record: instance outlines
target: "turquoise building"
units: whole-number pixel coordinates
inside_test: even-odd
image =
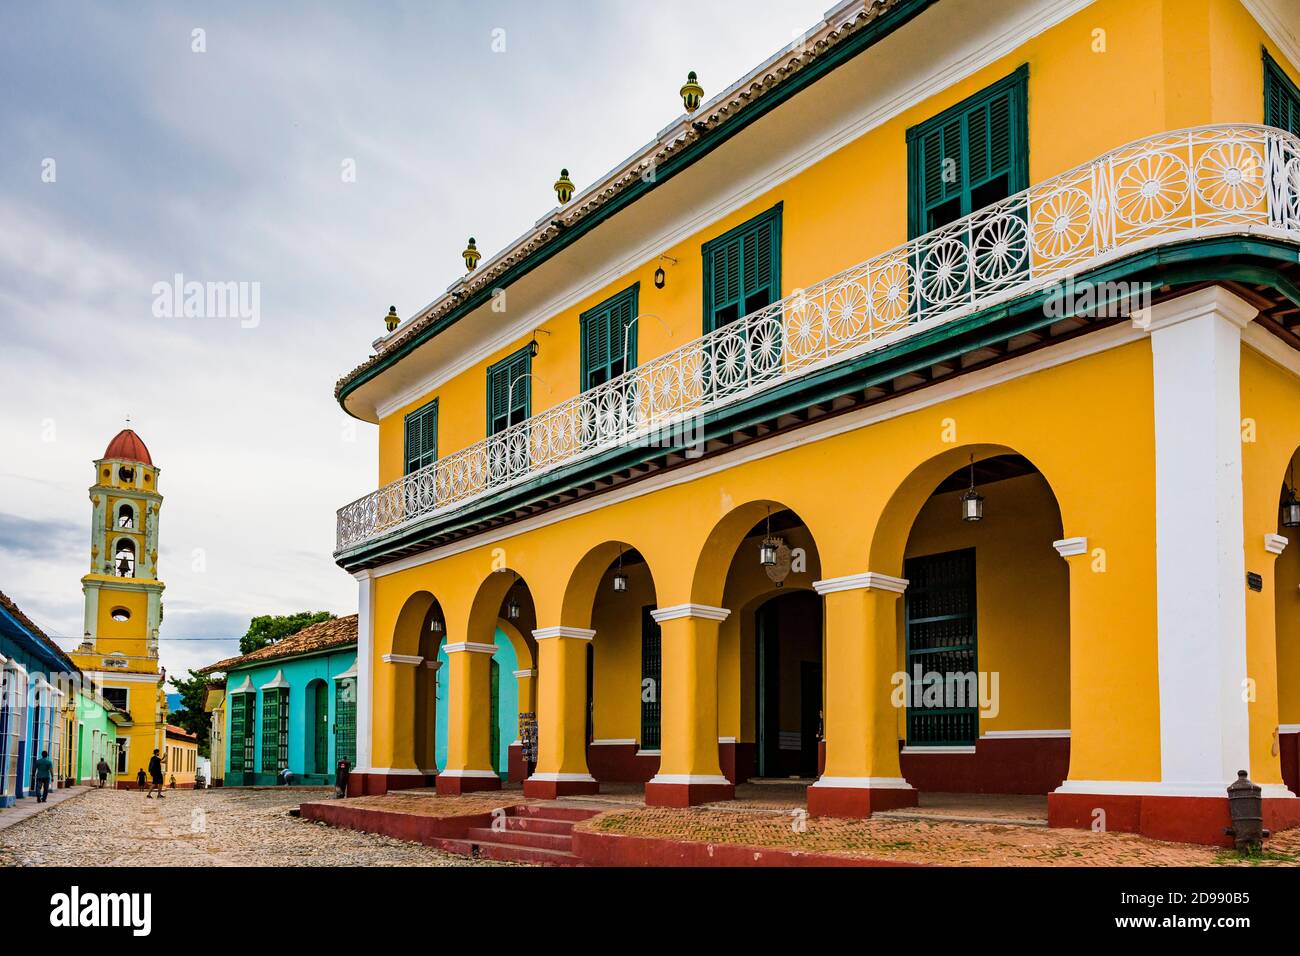
[[[130,714],[103,698],[96,687],[89,682],[84,682],[77,698],[73,727],[74,741],[73,775],[79,784],[98,785],[97,765],[102,756],[110,766],[110,786],[117,766],[118,726],[130,726]]]
[[[285,768],[291,772],[293,785],[314,786],[333,785],[337,762],[345,757],[353,767],[356,763],[356,660],[357,616],[350,616],[317,623],[277,643],[203,668],[198,673],[226,675],[224,786],[277,786]]]
[[[510,747],[518,737],[518,683],[515,672],[518,667],[516,651],[504,632],[498,628],[495,632],[496,651],[492,655],[490,667],[491,692],[490,697],[492,734],[489,749],[493,759],[493,767],[504,782],[508,775]],[[437,768],[445,767],[447,755],[447,699],[445,675],[450,672],[444,641],[439,645],[435,710],[435,757]]]

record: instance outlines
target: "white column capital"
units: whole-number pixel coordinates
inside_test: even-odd
[[[1281,555],[1289,544],[1289,539],[1284,536],[1270,533],[1264,535],[1264,547],[1267,552],[1276,555]]]
[[[1082,536],[1059,539],[1053,542],[1053,547],[1062,558],[1066,558],[1086,554],[1088,549],[1087,544],[1087,538]]]
[[[462,642],[458,643],[449,643],[445,645],[445,652],[449,655],[456,653],[479,653],[491,655],[495,653],[497,649],[495,644],[468,642]]]
[[[557,638],[568,638],[587,641],[591,641],[594,637],[596,632],[592,629],[586,628],[580,628],[561,625],[532,630],[533,637],[538,641]]]
[[[420,665],[424,660],[423,656],[392,654],[384,654],[381,659],[385,663],[403,665]]]
[[[537,673],[536,669],[530,669],[520,669],[513,671],[513,675],[517,678],[528,678],[535,677]]]
[[[869,571],[862,573],[826,579],[812,582],[814,589],[820,595],[852,590],[875,590],[903,594],[910,583],[907,579]]]
[[[1149,332],[1154,332],[1191,320],[1213,315],[1226,319],[1241,330],[1258,315],[1259,309],[1223,287],[1216,285],[1161,302],[1147,309],[1141,310],[1134,315],[1136,324]]]
[[[731,613],[730,609],[687,603],[652,610],[651,615],[657,623],[686,618],[721,622],[726,620]]]

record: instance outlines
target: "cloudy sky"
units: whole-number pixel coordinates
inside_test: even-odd
[[[91,465],[128,417],[162,470],[161,575],[167,585],[161,659],[174,674],[230,654],[252,615],[312,609],[355,612],[356,584],[331,562],[335,509],[376,485],[376,431],[346,418],[331,397],[335,379],[366,357],[390,303],[405,316],[434,298],[463,271],[458,254],[471,233],[490,256],[554,204],[551,183],[564,165],[581,188],[645,143],[681,112],[677,89],[691,68],[713,94],[818,21],[832,0],[636,0],[489,2],[105,3],[5,4],[0,11],[0,558],[0,587],[66,648],[83,630],[79,577],[88,570]],[[259,308],[243,318],[157,315],[155,286],[180,274],[186,281],[242,283]]]

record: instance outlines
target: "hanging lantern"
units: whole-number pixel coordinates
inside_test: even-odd
[[[574,184],[569,176],[569,171],[566,169],[562,169],[559,179],[554,184],[554,189],[561,205],[567,204],[571,199],[574,193]]]
[[[697,74],[693,71],[689,71],[686,83],[681,87],[680,92],[686,113],[693,113],[700,107],[704,91],[698,81]]]
[[[391,306],[384,319],[386,330],[390,333],[396,329],[400,322],[400,318],[397,314],[395,306]]]
[[[536,338],[536,332],[529,344],[529,354],[530,358],[536,358],[539,352],[539,344]]]
[[[776,566],[778,562],[778,551],[780,540],[772,537],[770,531],[770,508],[769,506],[765,528],[765,535],[760,545],[760,565],[765,568],[771,568]]]
[[[977,522],[983,520],[983,511],[984,497],[976,491],[973,458],[972,454],[970,470],[970,485],[968,490],[962,498],[962,520],[969,522]]]
[[[476,246],[476,242],[474,238],[470,237],[466,248],[462,254],[467,270],[472,272],[475,268],[481,256]]]
[[[622,559],[622,548],[620,548],[617,567],[613,576],[613,591],[620,593],[628,591],[628,575],[623,571],[621,563]]]
[[[507,606],[507,615],[510,620],[518,620],[521,614],[521,609],[519,603],[512,594]]]
[[[654,284],[657,289],[663,289],[666,283],[666,275],[664,270],[661,266],[656,269],[654,276]]]
[[[440,618],[435,617],[430,621],[430,633],[440,634],[443,630],[443,624]]]
[[[1287,491],[1287,496],[1281,507],[1281,523],[1284,527],[1291,528],[1300,527],[1300,501],[1297,497],[1294,476],[1294,465],[1291,465],[1289,487]]]

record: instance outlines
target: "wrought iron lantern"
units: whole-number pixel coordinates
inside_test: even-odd
[[[508,599],[506,608],[507,612],[507,618],[512,621],[518,620],[521,615],[521,608],[515,592],[518,581],[518,574],[512,571],[513,580],[508,593]]]
[[[1281,523],[1284,527],[1291,528],[1300,527],[1300,501],[1297,497],[1294,475],[1294,465],[1292,465],[1286,498],[1281,506]]]
[[[970,486],[961,500],[962,508],[962,519],[967,522],[977,522],[982,520],[984,515],[984,497],[976,491],[973,456],[972,454],[970,468]]]
[[[776,566],[778,562],[778,551],[781,541],[771,536],[770,529],[770,506],[766,519],[765,534],[760,546],[760,565],[765,568],[771,568]]]
[[[567,204],[571,200],[575,190],[574,184],[569,176],[569,171],[562,168],[560,176],[554,184],[554,188],[558,200],[561,205]]]
[[[680,92],[686,113],[694,113],[700,106],[704,92],[703,87],[699,84],[696,72],[690,70],[686,83],[681,87]]]
[[[666,282],[666,275],[662,266],[659,266],[654,273],[654,284],[656,289],[664,289]]]
[[[443,623],[440,617],[435,617],[431,619],[429,627],[430,632],[436,634],[441,634],[443,631]]]
[[[396,329],[400,322],[395,306],[391,306],[384,319],[386,330],[390,333]]]
[[[536,333],[534,333],[529,345],[529,354],[530,358],[536,358],[539,352],[539,344],[536,337]]]
[[[612,581],[614,591],[620,593],[628,591],[628,577],[622,568],[622,548],[620,547],[618,562]]]
[[[476,267],[481,255],[477,249],[475,239],[470,236],[467,246],[462,254],[467,270],[472,272]]]

